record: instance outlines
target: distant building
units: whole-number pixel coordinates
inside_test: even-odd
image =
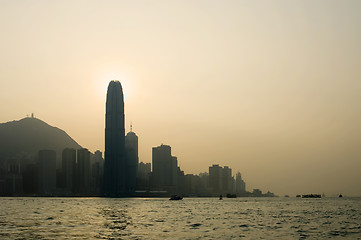
[[[222,189],[224,193],[233,193],[234,179],[232,176],[232,169],[227,166],[223,166],[225,167],[222,170]]]
[[[39,182],[39,186],[38,190],[40,195],[51,195],[55,192],[56,188],[56,152],[53,150],[40,150],[38,153],[38,161],[39,179],[38,184]]]
[[[23,194],[23,177],[21,171],[21,166],[20,162],[16,159],[10,159],[5,162],[5,169],[0,169],[0,196],[18,196],[22,194]]]
[[[33,195],[37,193],[38,193],[38,169],[38,165],[35,163],[30,163],[26,164],[23,170],[23,184],[24,194],[29,195]]]
[[[209,168],[209,189],[210,187],[212,193],[215,194],[222,194],[233,193],[234,191],[234,179],[232,176],[232,169],[227,166],[223,168],[217,164],[215,164],[210,167]]]
[[[125,140],[125,144],[127,163],[127,182],[128,192],[134,192],[136,188],[137,170],[139,160],[138,153],[138,136],[132,130],[126,135]]]
[[[76,173],[77,193],[84,194],[89,194],[90,190],[90,153],[87,148],[77,149],[77,161],[76,165],[77,165],[76,169]]]
[[[96,195],[100,195],[102,190],[103,184],[104,163],[104,160],[102,156],[102,152],[98,150],[96,151],[95,151],[92,159],[92,154],[91,157],[91,193]]]
[[[62,172],[63,176],[64,186],[65,189],[68,194],[76,192],[75,191],[75,187],[74,182],[76,175],[76,149],[67,148],[62,151]]]
[[[185,187],[184,192],[186,195],[193,196],[197,196],[201,195],[202,190],[201,179],[199,176],[191,174],[186,174],[184,177]]]
[[[262,191],[259,189],[253,189],[252,195],[255,197],[261,197],[262,195]]]
[[[167,145],[162,145],[157,147],[153,147],[152,152],[152,165],[153,169],[152,174],[152,181],[153,187],[160,188],[168,191],[169,192],[176,192],[177,188],[178,176],[180,171],[177,165],[177,158],[171,155],[171,147]]]
[[[215,164],[210,167],[209,168],[209,186],[213,194],[221,194],[222,192],[222,176],[223,170],[222,172],[222,167],[217,164]]]
[[[241,196],[245,194],[246,192],[246,185],[241,176],[241,174],[239,171],[236,175],[236,191],[237,195]]]
[[[104,160],[102,154],[103,153],[99,150],[96,150],[94,153],[94,161],[97,162],[102,163]]]
[[[201,173],[198,175],[200,179],[200,184],[201,186],[200,190],[200,194],[203,196],[208,196],[210,192],[209,185],[209,173],[207,172],[203,172],[205,173]]]
[[[138,164],[137,179],[137,189],[140,190],[144,190],[149,188],[149,179],[151,171],[151,163],[145,163],[141,162]]]

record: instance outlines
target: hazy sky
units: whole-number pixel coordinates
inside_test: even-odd
[[[108,82],[113,79],[121,80],[125,96],[126,132],[131,122],[139,140],[140,161],[151,162],[151,148],[162,143],[171,145],[173,155],[177,156],[181,167],[187,173],[206,172],[211,164],[217,163],[230,166],[234,173],[241,171],[249,190],[256,188],[281,194],[313,193],[361,195],[361,1],[333,0],[273,1],[230,1],[193,0],[171,1],[26,1],[0,0],[0,122],[20,119],[31,113],[48,123],[64,130],[81,145],[93,151],[104,148],[105,97]]]

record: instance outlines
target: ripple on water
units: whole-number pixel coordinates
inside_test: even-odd
[[[60,199],[32,198],[19,199],[15,202],[10,198],[2,198],[0,202],[0,239],[62,239],[66,238],[89,239],[158,239],[162,238],[169,239],[229,239],[234,238],[257,239],[263,238],[270,239],[321,239],[346,236],[353,239],[361,238],[361,200],[349,200],[345,198],[341,201],[326,198],[319,201],[302,201],[294,198],[284,199],[278,198],[256,199],[249,198],[245,199],[240,198],[236,201],[226,200],[215,203],[215,199],[196,199],[186,198],[179,204],[172,204],[166,199],[109,199],[95,198],[91,199],[73,198]]]

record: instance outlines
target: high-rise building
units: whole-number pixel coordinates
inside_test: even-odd
[[[67,148],[62,151],[62,169],[64,185],[67,191],[67,193],[74,193],[75,188],[74,190],[75,184],[74,186],[74,181],[76,166],[76,150],[74,149]]]
[[[246,185],[241,176],[241,174],[239,171],[236,175],[236,193],[241,196],[243,194],[246,192]]]
[[[213,193],[218,194],[222,193],[222,167],[217,164],[213,164],[210,168],[209,166],[209,186],[211,189]]]
[[[210,166],[209,169],[209,186],[213,194],[224,194],[233,193],[234,191],[234,179],[232,176],[232,169],[227,166],[223,168],[217,164]]]
[[[151,171],[151,163],[145,163],[141,162],[138,164],[137,175],[137,188],[141,190],[148,189],[149,187],[149,179]]]
[[[108,86],[106,104],[105,131],[105,152],[104,175],[104,194],[107,196],[124,196],[128,195],[128,189],[126,176],[127,170],[127,165],[125,149],[125,133],[124,124],[125,120],[124,111],[124,104],[122,87],[119,81],[111,81]]]
[[[38,163],[39,175],[39,186],[38,190],[41,195],[49,195],[53,194],[56,189],[56,152],[53,150],[40,150],[38,154],[39,159]]]
[[[153,169],[152,174],[152,178],[153,186],[156,187],[168,190],[170,192],[175,192],[177,189],[177,184],[179,169],[177,165],[177,158],[171,155],[171,147],[167,145],[162,145],[157,147],[153,147],[152,152],[152,165]]]
[[[103,185],[104,164],[104,160],[102,156],[102,152],[98,150],[97,151],[96,150],[92,156],[91,154],[91,190],[92,194],[98,195],[101,193],[101,189]]]
[[[90,190],[90,153],[87,148],[77,149],[77,165],[76,169],[77,189],[78,187],[77,192],[83,194],[89,194]]]
[[[136,187],[137,169],[139,160],[138,153],[138,136],[133,132],[131,127],[131,131],[126,134],[125,141],[126,154],[127,162],[127,181],[128,191],[130,192],[134,192]]]
[[[232,169],[227,166],[225,166],[223,167],[222,178],[222,189],[224,193],[232,193],[234,192],[233,188],[234,184],[234,178],[232,176]]]

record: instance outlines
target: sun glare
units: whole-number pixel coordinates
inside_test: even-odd
[[[135,85],[131,83],[131,78],[125,76],[125,74],[118,72],[114,72],[112,73],[102,74],[102,76],[95,79],[97,92],[99,97],[103,98],[105,101],[108,85],[110,81],[115,80],[119,81],[121,83],[125,100],[130,99],[133,95],[133,85]]]

